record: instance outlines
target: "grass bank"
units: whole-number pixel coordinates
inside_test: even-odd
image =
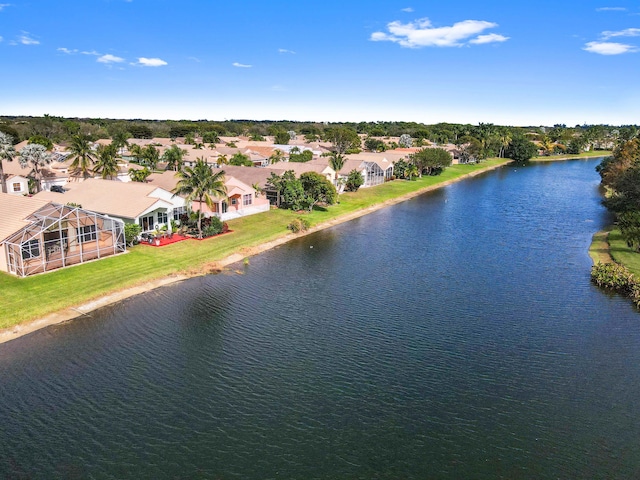
[[[585,159],[597,157],[606,157],[611,155],[613,151],[596,150],[598,151],[591,151],[585,152],[578,154],[566,154],[546,156],[538,156],[534,157],[529,161],[534,162],[547,162],[564,160],[579,159]]]
[[[200,241],[189,240],[157,248],[144,245],[135,246],[126,254],[26,278],[18,278],[8,274],[0,273],[0,288],[3,300],[0,304],[0,329],[11,330],[16,326],[107,296],[167,278],[182,278],[211,272],[220,268],[220,261],[231,259],[241,260],[245,256],[250,255],[293,237],[285,227],[299,214],[283,210],[273,210],[264,213],[250,216],[228,222],[233,233]],[[475,174],[509,163],[503,159],[490,159],[478,165],[454,165],[446,169],[440,176],[419,178],[415,181],[394,181],[378,186],[340,195],[340,203],[325,209],[319,209],[305,215],[312,227],[321,228],[358,215],[377,206],[388,204],[429,189],[450,183],[466,176]]]

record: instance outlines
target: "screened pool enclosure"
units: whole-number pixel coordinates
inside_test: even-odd
[[[51,203],[44,206],[25,219],[29,224],[4,240],[4,246],[9,272],[23,277],[89,261],[124,252],[126,248],[123,221],[72,206]]]

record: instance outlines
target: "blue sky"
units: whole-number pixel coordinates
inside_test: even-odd
[[[399,121],[472,123],[485,122],[510,125],[640,124],[640,4],[637,0],[516,2],[503,0],[415,1],[344,1],[233,0],[228,2],[184,0],[0,0],[0,115],[52,115],[88,117],[213,120],[236,119],[334,121]]]

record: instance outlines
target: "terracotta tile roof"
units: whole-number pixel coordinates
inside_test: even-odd
[[[137,182],[123,182],[99,179],[90,179],[80,182],[70,182],[65,185],[66,193],[46,192],[40,192],[35,197],[59,203],[76,203],[89,210],[122,218],[134,219],[157,203],[164,205],[164,201],[158,198],[148,196],[159,187],[152,184]]]
[[[28,197],[17,195],[4,194],[0,192],[0,210],[2,213],[2,220],[0,223],[0,242],[29,224],[25,219],[27,217],[50,202],[45,200],[32,197]]]

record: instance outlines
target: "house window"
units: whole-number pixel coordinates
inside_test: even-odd
[[[166,224],[168,221],[168,216],[166,211],[164,212],[158,212],[158,223],[161,224]]]
[[[139,218],[139,223],[143,232],[153,230],[154,226],[154,217],[152,214],[151,216],[147,216]]]
[[[21,192],[22,190],[22,184],[17,182],[12,184],[13,192]]]
[[[32,239],[22,244],[21,249],[22,259],[28,259],[40,256],[40,241],[37,239]]]
[[[252,200],[253,196],[252,194],[244,194],[243,197],[243,206],[247,206],[252,204]]]
[[[184,207],[178,207],[173,209],[173,218],[175,221],[179,221],[181,216],[187,212],[186,207],[182,206]]]
[[[91,224],[93,225],[88,225],[77,228],[77,238],[79,243],[83,243],[91,241],[96,240],[97,236],[96,231],[96,224]]]
[[[233,197],[235,198],[231,198],[231,205],[236,205],[237,203],[237,198]]]

